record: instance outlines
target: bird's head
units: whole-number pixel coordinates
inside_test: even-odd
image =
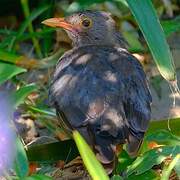
[[[67,33],[72,40],[74,46],[93,45],[119,45],[123,48],[125,44],[119,32],[117,32],[115,27],[115,23],[110,14],[102,11],[82,11],[84,12],[79,12],[65,18],[51,18],[43,21],[42,23],[49,26],[53,27],[57,27],[64,28]]]

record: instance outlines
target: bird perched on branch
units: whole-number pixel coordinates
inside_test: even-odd
[[[56,67],[50,89],[50,99],[56,109],[60,120],[63,121],[67,129],[71,130],[75,129],[80,132],[92,148],[100,162],[102,163],[109,173],[112,172],[115,157],[116,145],[127,143],[127,152],[132,156],[136,156],[149,123],[151,111],[150,106],[152,99],[148,87],[146,77],[142,67],[138,60],[126,50],[120,33],[116,30],[114,21],[108,13],[100,11],[83,11],[64,18],[53,18],[43,21],[44,24],[53,27],[59,27],[64,28],[68,35],[72,39],[73,49],[66,52],[60,59]]]

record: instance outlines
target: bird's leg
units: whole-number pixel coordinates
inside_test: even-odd
[[[130,134],[129,135],[127,146],[127,151],[130,157],[135,158],[137,155],[141,145],[143,141],[141,140],[143,139],[139,139],[134,136]]]
[[[115,153],[118,158],[118,155],[122,152],[123,148],[123,145],[121,144],[117,144],[119,145],[116,145]]]

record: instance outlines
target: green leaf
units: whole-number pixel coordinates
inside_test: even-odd
[[[128,5],[126,1],[127,0],[113,0],[113,1],[121,3],[126,7],[128,7]]]
[[[147,133],[143,141],[143,143],[141,147],[139,152],[142,154],[143,153],[149,150],[150,149],[149,147],[149,143],[154,142],[160,145],[172,145],[172,146],[176,145],[180,145],[180,138],[177,136],[171,133],[175,133],[173,131],[169,131],[165,129],[158,128],[158,130],[155,130],[151,132]]]
[[[11,42],[9,46],[9,50],[11,50],[14,46],[14,44],[18,38],[19,39],[22,35],[23,37],[23,34],[26,29],[29,25],[30,23],[31,25],[31,22],[44,12],[49,8],[50,8],[50,5],[44,5],[46,6],[42,6],[35,9],[30,15],[23,23],[20,27],[16,35],[16,36],[13,37]]]
[[[0,27],[0,34],[3,35],[8,35],[6,36],[11,35],[15,35],[16,33],[16,32],[10,29],[3,28],[2,30]]]
[[[112,180],[123,180],[123,178],[122,177],[118,175],[114,175],[111,179]]]
[[[5,51],[6,50],[0,50],[0,60],[3,61],[7,62],[14,63],[14,64],[22,59],[22,56],[20,56],[14,53]]]
[[[67,163],[75,158],[79,155],[79,153],[75,144],[73,140],[64,140],[66,141],[62,141],[45,144],[39,145],[34,145],[28,148],[27,151],[28,160],[30,161],[37,162],[54,162],[60,160],[64,161]]]
[[[108,180],[109,178],[104,169],[100,163],[96,158],[96,157],[89,146],[84,139],[80,134],[78,131],[73,131],[73,137],[75,141],[81,156],[86,167],[88,171],[92,178],[92,179],[97,180]]]
[[[116,173],[120,174],[121,173],[125,171],[128,166],[132,164],[132,162],[136,159],[133,159],[130,157],[129,156],[125,150],[124,150],[119,154],[118,159],[118,163],[116,167]]]
[[[30,15],[29,2],[28,0],[27,0],[21,0],[21,3],[24,15],[27,20]],[[32,39],[33,45],[37,54],[39,57],[40,58],[42,58],[41,48],[40,47],[38,39],[37,39],[33,37]],[[29,22],[28,27],[29,32],[33,33],[34,31],[33,24],[32,26],[32,22],[33,21]]]
[[[146,172],[139,175],[135,175],[133,174],[129,176],[126,178],[124,179],[127,180],[158,180],[161,178],[152,170],[148,170],[150,171],[146,171]]]
[[[162,129],[158,129],[160,130],[157,130],[149,134],[145,137],[145,140],[150,141],[154,141],[158,143],[158,144],[175,145],[180,145],[180,137],[174,135],[169,131]]]
[[[28,85],[27,85],[23,87],[22,87],[13,93],[12,94],[13,103],[14,107],[16,107],[23,103],[25,98],[31,93],[35,91],[36,89],[37,91],[37,86],[34,84],[30,84]]]
[[[15,171],[18,177],[19,176],[21,178],[25,177],[28,173],[29,165],[28,166],[28,161],[25,150],[24,151],[24,147],[20,139],[18,137],[16,140],[16,156],[14,164]]]
[[[28,33],[30,32],[24,32],[21,36],[16,39],[17,41],[21,41],[30,39],[34,37],[37,38],[44,38],[44,36],[49,36],[49,34],[51,34],[56,31],[56,28],[53,29],[51,28],[46,27],[46,28],[40,30],[36,32]],[[8,36],[8,39],[12,39],[14,37],[12,36],[17,36],[18,33],[14,31],[2,29],[0,29],[0,34],[5,35],[3,36]],[[2,44],[1,45],[2,41],[0,44],[0,48],[2,47],[5,42]],[[5,51],[7,53],[13,54],[12,53],[8,52]],[[2,49],[0,51],[5,52]],[[9,41],[6,43],[9,44],[8,42],[11,42]]]
[[[25,33],[20,37],[17,39],[18,41],[21,40],[22,41],[23,40],[27,40],[34,37],[37,38],[42,38],[42,39],[46,36],[50,37],[48,36],[57,30],[54,28],[55,29],[50,28],[46,28],[41,30],[40,30],[36,32],[30,33]]]
[[[146,152],[141,156],[136,159],[127,169],[127,176],[128,176],[134,173],[137,175],[141,174],[147,171],[153,167],[154,165],[158,165],[159,164],[169,156],[174,157],[178,154],[179,154],[180,150],[180,146],[164,146],[162,147],[156,148],[148,151]]]
[[[180,20],[180,16],[179,15],[176,19],[163,21],[161,23],[163,28],[166,35],[166,36],[170,36],[172,33],[180,31],[180,22],[179,24]]]
[[[33,11],[32,12],[30,15],[23,23],[20,27],[18,32],[17,36],[21,36],[31,22],[35,19],[40,15],[50,8],[50,5],[44,5],[46,6],[42,6],[37,8]]]
[[[0,43],[0,49],[4,49],[8,47],[12,40],[13,36],[11,35],[5,36],[6,38],[3,39]]]
[[[162,129],[167,130],[171,129],[171,133],[172,131],[174,135],[179,136],[180,136],[180,130],[179,132],[180,122],[180,118],[173,118],[171,119],[165,119],[156,121],[154,120],[151,121],[149,127],[147,131],[147,134],[149,134],[153,132],[158,129]]]
[[[107,0],[95,0],[87,1],[81,0],[77,0],[78,3],[83,7],[87,7],[95,3],[102,3],[106,1]]]
[[[21,73],[26,72],[26,69],[18,67],[14,65],[9,64],[1,62],[0,63],[0,84],[1,84],[10,79],[14,76]]]
[[[36,174],[25,178],[24,180],[52,180],[54,179],[50,177],[45,175],[40,174]]]
[[[163,31],[153,6],[151,0],[144,0],[146,1],[138,0],[126,0],[132,13],[137,21],[142,32],[145,38],[150,49],[154,59],[161,74],[165,79],[169,81],[177,79],[176,78],[176,74],[174,68],[172,56],[168,45],[166,41],[164,32]]]

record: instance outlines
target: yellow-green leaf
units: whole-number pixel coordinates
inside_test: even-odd
[[[100,163],[96,158],[96,157],[89,146],[88,145],[84,139],[80,134],[78,131],[73,131],[73,137],[75,141],[81,156],[86,167],[93,180],[108,180],[109,178],[104,169]]]
[[[162,28],[153,6],[151,0],[126,0],[132,13],[137,21],[138,24],[145,38],[150,49],[154,59],[161,74],[166,80],[171,81],[175,80],[176,78],[176,74],[174,68],[172,56],[168,45],[165,38],[165,35]]]

